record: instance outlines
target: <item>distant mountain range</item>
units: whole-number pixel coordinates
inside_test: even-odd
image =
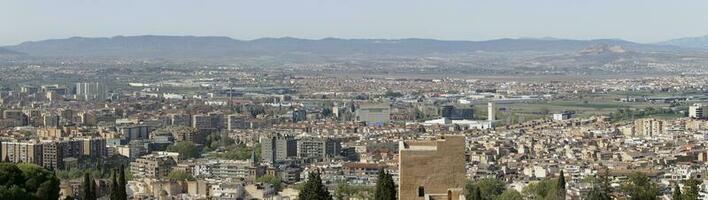
[[[670,40],[658,43],[656,44],[663,45],[669,45],[682,47],[691,48],[695,48],[708,49],[708,35],[704,36],[698,37],[689,37]]]
[[[4,48],[0,48],[0,55],[21,55],[22,53],[17,52],[9,50],[9,49]]]
[[[546,52],[551,53],[580,51],[589,47],[602,45],[615,46],[623,50],[637,52],[662,52],[697,51],[693,49],[684,49],[685,45],[681,45],[677,43],[643,44],[614,39],[584,40],[573,40],[549,38],[535,39],[531,38],[513,39],[503,39],[484,41],[450,41],[426,39],[398,39],[394,40],[374,39],[346,39],[328,38],[316,40],[292,38],[265,38],[253,40],[238,40],[226,37],[166,36],[118,36],[109,38],[96,38],[74,37],[66,39],[56,39],[22,43],[14,46],[6,46],[0,52],[20,52],[31,56],[48,57],[124,57],[147,58],[182,58],[186,57],[203,58],[262,56],[301,55],[335,56],[352,55],[406,55],[411,56],[433,54],[462,54],[480,52],[497,52],[502,53],[525,52]]]

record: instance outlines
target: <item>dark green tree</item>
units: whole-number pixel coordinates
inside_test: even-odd
[[[629,177],[628,181],[623,184],[622,189],[624,193],[628,198],[630,200],[657,200],[660,193],[655,183],[650,180],[648,176],[640,172],[633,172]]]
[[[308,175],[308,178],[298,196],[299,199],[305,200],[334,200],[330,194],[327,189],[322,182],[319,172],[313,172]]]
[[[183,142],[178,142],[172,145],[167,147],[167,151],[172,152],[178,152],[179,154],[180,159],[186,159],[197,158],[200,156],[200,152],[198,147],[193,143],[188,141],[181,141]]]
[[[118,193],[117,195],[118,199],[116,200],[126,200],[128,199],[126,190],[127,184],[124,166],[121,165],[120,169],[119,167],[118,180]]]
[[[523,194],[530,199],[539,200],[557,200],[558,196],[556,190],[558,184],[557,183],[558,179],[545,179],[540,181],[531,183],[526,186],[523,190]]]
[[[354,191],[353,190],[349,184],[345,181],[343,181],[338,184],[336,189],[335,191],[335,195],[334,195],[336,200],[347,200],[352,196]]]
[[[683,187],[683,191],[681,200],[696,200],[700,198],[699,193],[700,189],[701,181],[694,179],[690,179],[683,181],[684,186]]]
[[[95,193],[95,191],[93,191],[95,188],[95,184],[89,174],[90,173],[85,173],[83,182],[81,188],[81,192],[82,200],[96,200]]]
[[[120,198],[119,191],[119,185],[116,170],[114,169],[112,173],[111,187],[110,200],[117,200]]]
[[[672,199],[675,200],[681,200],[682,198],[681,190],[678,183],[676,183],[675,182],[673,191],[672,195]]]
[[[592,187],[590,191],[586,194],[586,199],[591,200],[611,200],[611,187],[609,182],[609,178],[607,176],[607,172],[599,177],[594,178],[592,183]]]
[[[386,172],[382,168],[379,172],[374,197],[375,200],[393,200],[397,199],[396,196],[396,188],[395,184],[391,175]]]
[[[565,199],[566,195],[566,183],[565,179],[564,172],[563,170],[560,170],[559,176],[556,189],[557,195],[559,199]]]
[[[22,163],[18,164],[10,163],[0,163],[0,199],[59,199],[59,180],[54,173],[34,164]]]
[[[474,182],[472,181],[468,181],[465,186],[468,195],[466,199],[492,200],[503,193],[506,189],[505,183],[497,179],[493,178],[483,178]],[[479,193],[479,195],[476,194]]]
[[[497,200],[523,200],[523,196],[517,191],[513,189],[506,189],[502,194],[497,197]]]
[[[266,183],[271,184],[271,185],[275,191],[281,191],[282,187],[282,181],[280,177],[278,176],[270,175],[266,175],[264,176],[258,177],[256,180],[256,182],[262,183]]]
[[[168,174],[167,178],[171,179],[169,180],[182,181],[191,181],[195,180],[193,176],[185,171],[186,170],[173,170]]]
[[[465,199],[470,200],[482,200],[482,197],[480,189],[475,185],[471,185],[469,191],[469,196]]]

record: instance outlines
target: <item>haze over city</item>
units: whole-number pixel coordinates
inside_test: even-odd
[[[608,0],[586,1],[543,0],[533,1],[514,0],[494,1],[461,1],[455,0],[433,1],[408,0],[378,1],[369,0],[351,1],[306,0],[300,1],[240,1],[222,0],[202,1],[180,0],[128,0],[122,1],[100,0],[55,1],[41,0],[5,0],[0,8],[0,20],[4,31],[0,31],[0,44],[13,45],[26,41],[69,38],[74,36],[93,37],[110,37],[120,35],[173,35],[226,36],[238,39],[255,39],[265,37],[293,37],[315,39],[331,37],[344,38],[380,39],[421,38],[449,40],[486,40],[504,38],[535,37],[550,37],[570,39],[623,39],[638,42],[649,43],[684,37],[708,35],[708,16],[704,14],[708,7],[708,1],[690,0],[677,2],[658,0],[639,0],[617,1]]]
[[[446,0],[434,1],[412,0],[300,0],[296,1],[186,0],[3,0],[0,9],[0,199],[27,200],[253,200],[651,200],[708,200],[708,76],[708,1],[611,0]]]

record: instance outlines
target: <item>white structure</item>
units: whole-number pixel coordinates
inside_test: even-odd
[[[447,118],[438,118],[440,119],[429,120],[422,123],[422,125],[426,126],[439,125],[459,125],[465,129],[481,129],[479,130],[491,129],[494,127],[492,121],[488,121],[468,120],[451,120]]]
[[[694,118],[699,119],[704,117],[703,110],[703,105],[699,103],[696,103],[688,107],[688,109],[690,118]]]
[[[89,100],[94,100],[98,99],[99,100],[105,98],[105,90],[103,86],[97,82],[90,83],[86,82],[81,82],[83,83],[76,83],[76,98],[78,99]]]
[[[359,109],[356,110],[356,115],[357,121],[361,121],[366,122],[367,125],[372,125],[381,126],[387,123],[389,123],[390,119],[390,104],[365,104],[361,105]]]
[[[219,183],[221,184],[217,184],[211,185],[210,192],[211,196],[217,199],[239,199],[244,197],[245,190],[242,184],[236,183]]]
[[[493,101],[489,101],[491,102],[488,102],[488,121],[494,121],[496,119],[495,114],[495,103]]]
[[[567,120],[571,118],[571,113],[565,112],[561,112],[563,113],[557,113],[553,114],[553,120],[556,121],[560,121]]]

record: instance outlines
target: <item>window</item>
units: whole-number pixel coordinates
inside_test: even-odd
[[[418,189],[418,195],[419,197],[423,197],[425,195],[424,188],[423,186],[419,186]]]

